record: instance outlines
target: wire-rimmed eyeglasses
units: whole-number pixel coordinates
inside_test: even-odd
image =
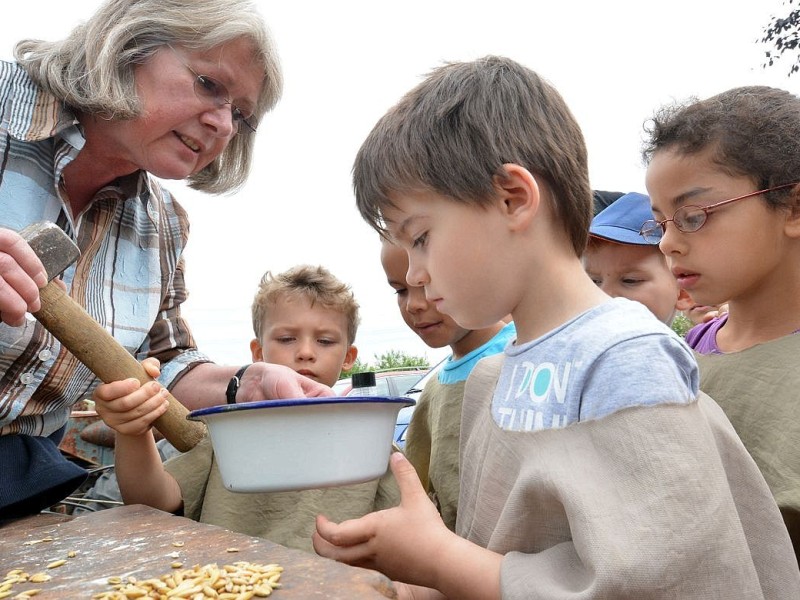
[[[753,192],[703,207],[694,205],[683,206],[677,209],[671,218],[660,220],[649,220],[644,222],[639,232],[642,237],[650,244],[659,244],[666,230],[666,224],[671,221],[681,233],[692,233],[698,231],[706,224],[709,213],[718,208],[736,201],[787,188],[798,185],[797,181]]]
[[[219,108],[223,106],[230,105],[232,121],[237,134],[242,131],[242,123],[250,132],[255,133],[257,129],[257,124],[252,123],[252,117],[246,117],[240,108],[233,104],[226,87],[222,83],[211,77],[197,73],[193,68],[181,59],[181,63],[191,72],[194,77],[193,86],[195,94],[200,100],[213,103],[215,107]],[[180,58],[182,58],[180,54],[170,45],[170,49]]]

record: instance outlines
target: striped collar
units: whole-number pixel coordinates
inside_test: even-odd
[[[75,158],[86,142],[81,126],[76,114],[66,103],[37,85],[19,63],[0,61],[0,79],[9,81],[10,85],[0,87],[0,116],[7,125],[6,131],[13,138],[27,142],[38,142],[53,138],[55,146],[53,176],[54,189],[57,185],[65,167]],[[137,197],[146,205],[155,188],[151,179],[145,171],[141,171],[119,178],[115,183],[109,184],[121,189],[126,197]]]

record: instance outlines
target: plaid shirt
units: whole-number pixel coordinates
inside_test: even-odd
[[[58,192],[58,182],[64,167],[76,157],[85,142],[76,117],[58,100],[37,87],[17,64],[0,61],[0,226],[16,230],[43,219],[57,223],[80,248],[81,256],[62,276],[70,295],[139,360],[152,355],[162,361],[162,384],[171,385],[186,368],[210,360],[196,350],[194,340],[179,311],[186,296],[182,253],[187,240],[189,227],[186,211],[151,176],[141,171],[115,181],[100,190],[82,214],[73,216]],[[0,434],[20,433],[45,436],[59,429],[67,420],[71,405],[88,396],[100,381],[32,317],[20,328],[0,323]]]

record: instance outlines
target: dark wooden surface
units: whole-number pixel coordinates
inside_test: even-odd
[[[312,598],[352,600],[397,598],[390,580],[377,572],[351,567],[311,554],[283,547],[266,540],[239,534],[139,505],[131,505],[105,510],[74,518],[66,516],[43,514],[3,524],[0,528],[0,581],[12,569],[23,569],[30,574],[44,571],[53,578],[45,583],[18,583],[13,586],[14,595],[34,588],[42,589],[36,599],[91,598],[93,594],[112,590],[106,579],[112,576],[135,576],[139,581],[170,573],[172,561],[181,561],[184,568],[212,563],[223,565],[241,561],[263,564],[277,563],[285,568],[280,580],[282,585],[270,598],[290,600]],[[46,565],[60,559],[67,559],[63,566],[47,570]],[[29,544],[49,537],[54,540]],[[184,542],[182,547],[175,547],[172,542]],[[77,552],[73,558],[66,558],[70,551]],[[228,552],[228,548],[237,548],[239,552]]]

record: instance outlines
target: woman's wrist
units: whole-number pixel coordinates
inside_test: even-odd
[[[250,364],[241,367],[230,380],[226,389],[226,398],[227,404],[236,404],[236,396],[241,385],[241,379]]]

